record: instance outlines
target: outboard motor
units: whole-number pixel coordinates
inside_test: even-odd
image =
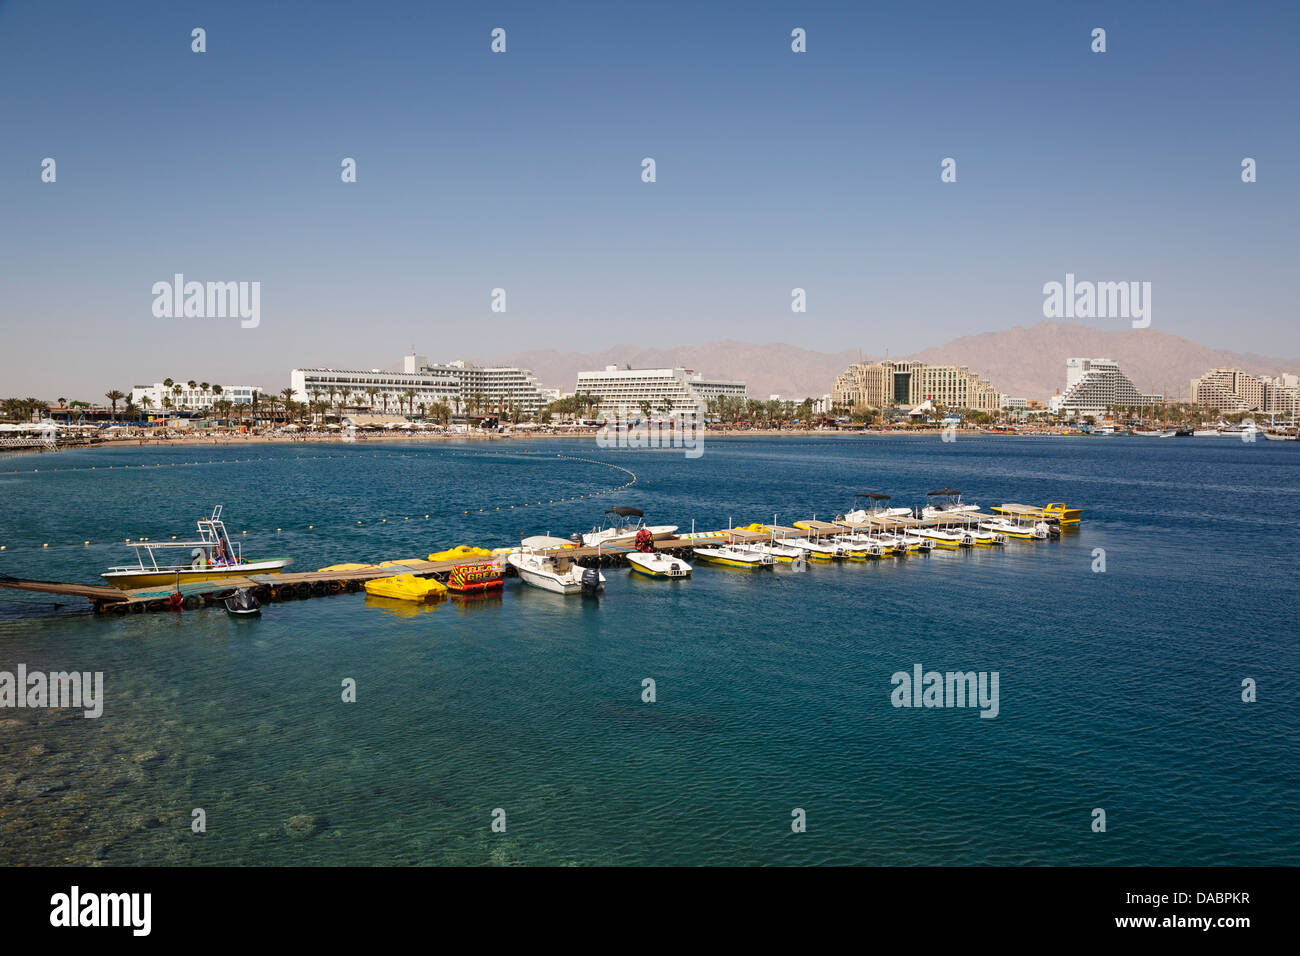
[[[584,596],[596,596],[601,587],[600,574],[598,570],[593,568],[585,568],[582,574],[581,581],[581,588]]]
[[[571,534],[569,540],[575,545],[579,547],[583,546],[583,536],[579,533],[576,532]]]

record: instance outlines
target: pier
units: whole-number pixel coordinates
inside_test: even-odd
[[[368,580],[407,573],[422,577],[434,577],[444,582],[452,570],[459,565],[482,565],[489,560],[481,556],[442,561],[412,560],[386,566],[340,571],[288,572],[248,575],[233,574],[229,578],[169,586],[124,590],[109,585],[43,581],[0,575],[0,588],[86,598],[98,612],[121,613],[191,610],[218,603],[238,589],[249,589],[264,603],[298,600],[361,591]],[[830,522],[808,519],[806,529],[775,525],[765,532],[742,529],[722,529],[654,539],[653,549],[689,559],[695,547],[711,547],[723,543],[759,543],[773,539],[825,539],[852,533],[896,533],[919,529],[969,527],[1001,516],[982,512],[965,512],[931,518],[869,516],[863,522]],[[626,566],[626,555],[634,549],[629,545],[605,544],[540,550],[544,554],[565,555],[580,565],[595,567]],[[511,576],[514,568],[503,562],[503,575]],[[1073,509],[1071,527],[1078,527],[1077,509]],[[1013,506],[1043,514],[1045,509]],[[1052,522],[1050,515],[1038,519]]]

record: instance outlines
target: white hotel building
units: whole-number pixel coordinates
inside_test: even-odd
[[[350,408],[363,407],[376,411],[397,411],[444,402],[458,412],[474,407],[485,413],[495,411],[509,404],[530,415],[549,400],[547,392],[529,370],[510,367],[482,367],[460,360],[444,365],[431,365],[426,356],[408,355],[403,358],[403,371],[308,368],[292,369],[290,382],[296,401],[320,400]],[[370,389],[376,390],[372,402]]]
[[[587,393],[599,399],[599,415],[638,418],[642,416],[642,402],[648,402],[654,413],[692,411],[702,418],[707,414],[709,401],[722,395],[745,400],[747,395],[745,382],[707,379],[701,374],[684,368],[624,369],[611,365],[600,371],[579,372],[574,394]]]
[[[170,403],[170,408],[177,410],[207,410],[212,408],[216,401],[227,400],[236,405],[252,405],[254,394],[262,394],[260,387],[245,385],[221,385],[219,393],[214,391],[212,385],[205,389],[200,385],[191,389],[187,382],[177,382],[172,387],[160,382],[151,385],[133,385],[131,392],[131,401],[142,408],[146,406],[151,410],[161,410],[165,407],[163,401],[165,397]],[[172,389],[179,386],[179,392]]]
[[[1142,408],[1158,405],[1164,400],[1162,395],[1142,394],[1121,370],[1115,360],[1104,358],[1069,358],[1066,363],[1067,376],[1065,393],[1052,397],[1048,408],[1072,418],[1090,415],[1098,418],[1114,407]]]

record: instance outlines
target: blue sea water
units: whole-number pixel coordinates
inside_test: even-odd
[[[1300,661],[1295,620],[1300,449],[1292,444],[1193,439],[856,438],[711,439],[698,460],[670,451],[597,449],[592,441],[112,448],[0,459],[0,574],[92,582],[103,568],[131,557],[122,538],[186,536],[216,502],[250,554],[294,555],[297,568],[418,556],[458,544],[508,546],[524,534],[586,531],[614,504],[644,508],[649,522],[701,527],[833,516],[860,491],[884,491],[904,506],[945,485],[980,503],[1064,501],[1084,509],[1083,527],[1056,540],[870,562],[751,572],[698,566],[691,580],[659,583],[614,568],[600,600],[556,597],[510,580],[501,598],[410,609],[354,594],[269,605],[259,620],[234,620],[218,609],[124,616],[91,614],[78,600],[0,590],[0,669],[103,671],[106,703],[97,721],[66,711],[0,710],[0,863],[143,864],[1296,864],[1300,790]],[[894,708],[891,675],[913,669],[999,672],[999,710]],[[357,702],[341,702],[343,679],[357,681]],[[807,832],[791,832],[794,809],[806,811]],[[1244,679],[1257,682],[1258,701],[1242,702]],[[642,702],[642,679],[655,680],[656,702]],[[1106,810],[1106,832],[1092,831],[1094,808]],[[205,811],[206,833],[191,831],[195,808]],[[506,833],[491,830],[496,809],[505,810]]]

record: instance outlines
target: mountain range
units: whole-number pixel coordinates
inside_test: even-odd
[[[1188,400],[1189,382],[1214,367],[1236,367],[1259,374],[1273,375],[1300,370],[1300,361],[1210,348],[1170,333],[1151,329],[1100,329],[1073,323],[1043,321],[1032,326],[964,336],[908,356],[890,356],[932,363],[965,365],[1006,394],[1043,401],[1063,388],[1067,357],[1113,358],[1141,391],[1163,393],[1172,400]],[[787,343],[757,344],[728,340],[666,348],[619,345],[594,353],[534,350],[489,357],[491,363],[530,368],[545,385],[572,392],[578,371],[600,369],[610,365],[650,368],[684,366],[708,377],[746,381],[750,397],[764,399],[775,393],[790,400],[830,393],[835,377],[860,356],[856,349],[823,353]],[[881,358],[863,353],[865,359]]]

